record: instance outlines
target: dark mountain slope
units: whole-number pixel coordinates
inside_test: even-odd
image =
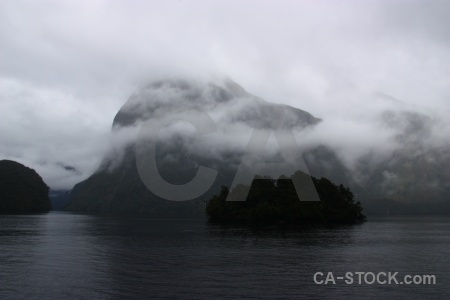
[[[21,164],[10,160],[0,160],[0,213],[25,213],[46,212],[52,209],[48,195],[49,191],[49,187],[43,181],[36,171]]]

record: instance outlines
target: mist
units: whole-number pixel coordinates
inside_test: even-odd
[[[429,160],[448,153],[450,76],[449,59],[450,22],[445,13],[450,7],[447,1],[283,1],[276,4],[268,1],[135,1],[93,1],[88,3],[76,1],[1,1],[0,6],[0,158],[16,160],[37,170],[52,189],[68,189],[94,172],[115,145],[127,144],[136,132],[111,131],[114,118],[127,99],[146,85],[157,80],[182,77],[202,81],[228,76],[251,93],[271,103],[289,105],[306,111],[323,121],[308,129],[293,131],[302,150],[322,144],[332,148],[349,169],[361,178],[360,161],[365,161],[376,167],[381,163],[386,166],[385,176],[393,181],[398,175],[389,170],[388,161],[399,152],[409,152],[410,157],[429,156]],[[216,141],[208,139],[210,149],[227,147],[242,150],[253,126],[235,120],[233,112],[244,112],[246,103],[235,98],[227,108],[218,106],[211,109],[223,135]],[[158,105],[163,108],[166,101],[162,97]]]

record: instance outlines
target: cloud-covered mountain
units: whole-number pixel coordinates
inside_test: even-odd
[[[343,1],[281,1],[275,8],[271,2],[243,1],[139,1],[132,5],[127,2],[107,1],[54,1],[36,2],[0,1],[0,37],[2,44],[0,87],[0,157],[20,162],[38,171],[52,190],[65,190],[89,176],[95,171],[108,149],[111,121],[129,95],[139,86],[162,77],[224,74],[234,79],[251,92],[271,102],[287,104],[305,110],[322,119],[310,136],[315,144],[323,144],[332,149],[347,167],[355,169],[358,160],[372,151],[371,160],[383,159],[402,147],[394,138],[402,126],[388,127],[380,121],[385,110],[418,112],[432,119],[450,120],[449,94],[450,20],[446,13],[450,7],[450,1],[434,1],[431,5],[426,1]],[[449,129],[440,129],[438,124],[433,124],[431,135],[441,132],[432,141],[445,142],[450,134]],[[299,143],[306,144],[303,135]]]
[[[272,104],[247,92],[236,83],[228,79],[198,80],[170,79],[150,83],[131,96],[115,116],[112,127],[112,146],[98,170],[89,178],[75,187],[72,193],[72,201],[68,208],[72,210],[117,213],[139,213],[160,216],[197,215],[202,214],[205,201],[218,191],[222,185],[230,186],[240,164],[251,165],[255,162],[248,158],[248,143],[255,130],[270,132],[276,127],[293,132],[298,146],[290,157],[279,157],[279,146],[274,138],[262,146],[263,157],[252,157],[270,162],[279,162],[287,159],[294,169],[309,171],[315,177],[326,177],[337,183],[348,185],[356,192],[358,198],[370,213],[401,212],[445,212],[450,179],[448,167],[450,160],[450,147],[436,138],[436,129],[445,124],[425,113],[384,96],[383,109],[378,109],[367,122],[376,127],[380,133],[365,137],[371,144],[381,143],[375,147],[363,147],[354,142],[335,144],[339,137],[345,138],[345,132],[333,136],[326,119],[322,121],[303,110],[286,105]],[[159,173],[163,179],[171,184],[180,185],[188,182],[196,176],[200,166],[216,170],[217,176],[208,192],[192,201],[176,202],[165,200],[151,192],[143,183],[136,163],[136,146],[147,142],[143,126],[158,128],[156,136],[148,137],[155,146],[155,158]],[[197,112],[205,112],[211,117],[214,127],[208,129],[211,133],[203,135],[186,120],[198,119]],[[271,104],[284,112],[280,115],[270,110]],[[338,132],[343,128],[330,128]],[[307,169],[302,163],[304,157]]]
[[[205,201],[220,189],[222,185],[230,185],[246,151],[248,142],[254,129],[270,132],[276,123],[277,128],[293,130],[297,132],[307,130],[322,121],[302,110],[285,105],[271,104],[247,92],[240,86],[229,79],[203,80],[186,80],[178,79],[157,81],[146,86],[130,97],[115,116],[112,128],[113,146],[96,173],[75,187],[69,209],[83,211],[136,213],[158,215],[174,215],[185,214],[189,215],[202,214]],[[161,129],[156,137],[156,160],[159,173],[167,182],[178,185],[189,182],[197,173],[199,166],[204,166],[218,171],[217,176],[210,190],[196,200],[179,203],[162,199],[147,189],[142,182],[137,170],[135,151],[140,129],[144,123],[159,120],[176,115],[181,121],[173,121]],[[214,129],[212,134],[200,135],[188,122],[182,121],[196,116],[199,111],[207,113],[213,121]],[[268,143],[266,149],[268,156],[277,159],[277,143]],[[282,119],[270,110],[274,106],[282,111]],[[300,158],[301,152],[295,153]],[[290,158],[295,164],[295,157]]]

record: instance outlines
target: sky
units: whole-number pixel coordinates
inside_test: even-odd
[[[378,112],[400,106],[426,114],[444,121],[450,112],[450,20],[448,16],[450,1],[424,0],[320,1],[191,1],[187,0],[171,1],[102,1],[45,1],[0,0],[0,159],[13,159],[35,169],[52,189],[67,189],[96,171],[111,142],[110,130],[114,116],[131,94],[144,84],[158,79],[176,76],[204,77],[219,74],[233,79],[251,93],[275,103],[283,103],[305,110],[326,121],[316,138],[327,140],[335,147],[352,144],[362,151],[381,145],[386,132],[379,133]],[[443,121],[434,133],[438,141],[446,141],[448,124]]]

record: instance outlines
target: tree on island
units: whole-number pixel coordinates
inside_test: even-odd
[[[25,213],[46,212],[52,209],[48,194],[49,192],[49,188],[36,171],[21,164],[14,161],[6,160],[0,160],[0,213]]]
[[[244,223],[267,224],[279,224],[283,223],[292,224],[356,224],[364,222],[366,218],[362,213],[362,208],[360,202],[355,202],[353,193],[347,188],[342,185],[337,186],[325,178],[318,179],[311,177],[321,201],[317,202],[300,201],[293,184],[291,178],[281,177],[277,181],[271,178],[258,176],[255,179],[250,187],[238,186],[231,191],[231,196],[235,193],[240,193],[239,189],[250,189],[246,201],[225,201],[230,192],[227,187],[223,186],[220,194],[215,196],[207,203],[206,212],[210,221],[217,223]],[[299,170],[293,176],[309,176]]]

